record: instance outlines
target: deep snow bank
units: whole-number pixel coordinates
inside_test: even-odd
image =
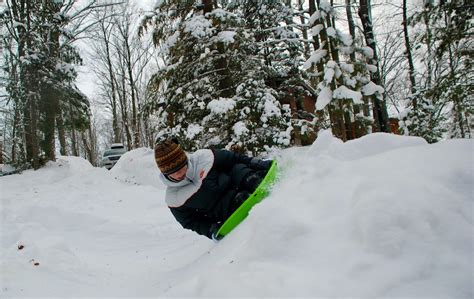
[[[62,157],[38,171],[26,171],[20,175],[13,175],[0,178],[0,298],[19,297],[85,297],[153,296],[157,293],[156,282],[168,272],[188,264],[197,258],[211,246],[209,242],[177,227],[164,202],[163,190],[131,180],[137,177],[142,178],[142,171],[152,173],[153,156],[149,155],[149,165],[143,170],[134,164],[142,158],[142,149],[129,154],[134,158],[129,161],[130,165],[125,165],[122,172],[114,173],[102,168],[95,168],[83,159],[72,157]],[[135,172],[135,176],[129,174],[132,168]]]
[[[166,294],[190,296],[272,296],[349,297],[473,297],[473,193],[472,156],[473,142],[469,140],[455,140],[428,146],[423,139],[379,134],[375,134],[344,144],[325,131],[311,147],[285,151],[280,160],[283,173],[271,196],[254,209],[250,217],[232,234],[217,245],[209,255],[186,268],[166,282],[174,286]]]
[[[10,296],[175,296],[332,297],[421,297],[470,298],[474,297],[473,262],[474,223],[473,208],[473,140],[454,140],[428,145],[423,139],[381,134],[373,134],[344,144],[323,131],[311,147],[283,150],[277,157],[282,170],[280,179],[270,197],[254,208],[249,216],[237,229],[218,244],[182,229],[169,212],[163,201],[164,190],[158,180],[152,150],[140,149],[126,153],[112,171],[94,168],[79,159],[65,157],[41,170],[0,178],[1,196],[1,296]],[[33,266],[32,259],[40,262],[40,266]],[[19,243],[26,246],[18,251]]]
[[[140,148],[128,152],[123,155],[117,163],[110,171],[115,177],[122,181],[136,184],[153,186],[160,189],[165,189],[165,186],[159,181],[157,168],[154,162],[153,150],[148,148]]]

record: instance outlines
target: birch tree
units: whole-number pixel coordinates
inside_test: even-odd
[[[113,9],[108,9],[98,12],[95,18],[99,20],[96,32],[93,37],[93,54],[95,58],[94,71],[100,82],[101,100],[111,115],[112,121],[113,140],[109,141],[116,143],[122,142],[130,149],[136,148],[143,145],[145,130],[143,126],[149,126],[144,121],[142,109],[145,93],[147,77],[147,69],[154,53],[150,42],[140,38],[135,30],[134,23],[137,16],[127,4],[116,5]]]

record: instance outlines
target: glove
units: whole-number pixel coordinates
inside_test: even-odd
[[[252,158],[249,165],[250,167],[256,170],[269,170],[272,164],[272,160],[263,160],[256,158]]]
[[[210,229],[211,239],[215,242],[213,243],[217,243],[220,240],[217,237],[217,233],[219,229],[220,225],[219,223],[215,223],[211,225]]]
[[[238,192],[235,197],[234,196],[233,202],[236,208],[235,209],[235,210],[242,205],[243,202],[246,201],[251,194],[248,192],[244,190],[239,192]]]
[[[212,241],[217,244],[219,241],[219,240],[213,233],[212,237]]]
[[[265,176],[266,172],[267,171],[259,170],[261,171],[256,171],[251,173],[244,178],[241,184],[241,188],[248,191],[253,193],[259,185]],[[247,197],[251,195],[249,193]]]

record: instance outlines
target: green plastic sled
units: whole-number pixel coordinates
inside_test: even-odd
[[[233,230],[237,226],[248,216],[249,212],[253,206],[263,200],[268,194],[271,187],[276,180],[277,176],[277,164],[275,160],[274,160],[268,172],[260,184],[257,188],[228,219],[224,222],[216,234],[216,239],[221,239]]]

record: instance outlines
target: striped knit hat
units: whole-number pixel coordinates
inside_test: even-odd
[[[180,145],[170,140],[166,140],[156,144],[154,150],[155,156],[155,160],[161,172],[166,175],[172,174],[183,167],[187,164],[187,157],[185,153],[181,148]]]

